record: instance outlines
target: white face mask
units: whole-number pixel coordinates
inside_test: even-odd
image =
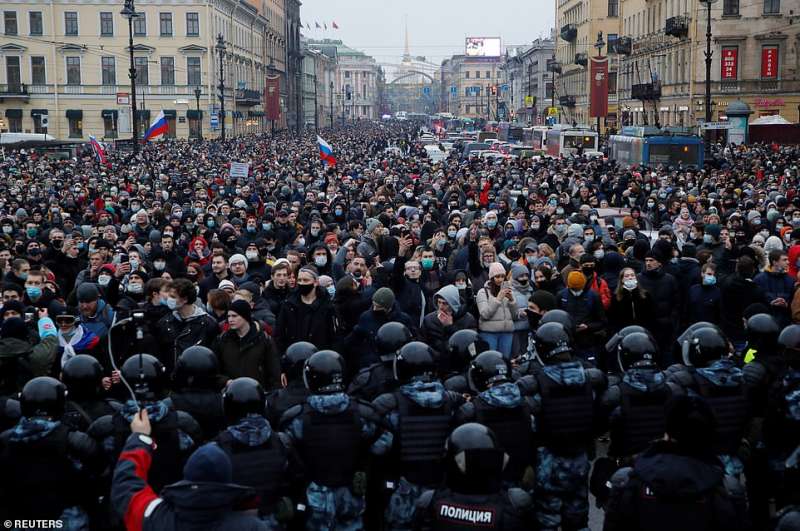
[[[130,293],[135,294],[141,294],[143,291],[143,285],[138,283],[129,283],[127,287],[127,291]]]
[[[165,261],[155,261],[153,264],[155,269],[159,271],[160,271],[164,270],[166,265]]]
[[[111,277],[112,276],[106,275],[100,275],[98,278],[98,284],[101,286],[106,286],[110,283]]]
[[[604,250],[600,249],[595,251],[594,252],[593,254],[595,258],[599,260],[603,258],[604,256]]]
[[[623,287],[628,290],[632,290],[636,288],[638,284],[638,280],[636,279],[625,279],[623,282]]]
[[[258,252],[256,251],[247,251],[245,254],[246,258],[249,260],[254,260],[258,259]]]
[[[314,262],[316,266],[320,267],[324,267],[327,263],[327,256],[319,255],[321,256],[315,256],[314,258]]]

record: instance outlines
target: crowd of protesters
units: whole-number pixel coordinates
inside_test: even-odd
[[[567,315],[565,344],[549,352],[581,374],[597,407],[589,413],[591,444],[609,430],[607,395],[626,370],[612,344],[636,326],[648,338],[647,365],[675,395],[704,396],[705,391],[687,392],[679,369],[714,342],[701,334],[685,335],[699,324],[725,339],[725,352],[695,370],[715,372],[724,360],[727,377],[746,397],[747,412],[727,408],[751,422],[766,418],[777,388],[800,379],[799,347],[785,339],[800,323],[800,183],[797,148],[772,145],[715,147],[706,167],[624,167],[604,158],[461,158],[457,146],[444,161],[432,163],[418,140],[419,124],[407,122],[364,123],[325,132],[337,164],[323,164],[314,138],[255,136],[200,142],[168,141],[145,144],[137,154],[111,151],[105,166],[90,153],[60,161],[26,150],[6,150],[0,162],[0,426],[0,460],[25,478],[4,472],[0,487],[0,516],[61,519],[76,529],[170,529],[163,512],[148,525],[154,503],[196,511],[209,529],[333,529],[438,527],[424,519],[424,487],[434,488],[448,472],[430,468],[387,488],[374,478],[392,477],[388,463],[372,468],[361,485],[314,490],[314,471],[329,466],[308,454],[326,432],[290,408],[307,400],[320,411],[357,409],[358,429],[340,440],[367,443],[360,456],[390,461],[411,431],[408,404],[391,398],[389,379],[410,396],[436,395],[454,428],[484,389],[476,388],[467,366],[480,352],[473,350],[466,361],[455,360],[453,338],[464,331],[475,332],[470,344],[493,353],[508,370],[499,381],[530,399],[530,467],[552,471],[560,465],[580,482],[554,486],[554,478],[528,477],[524,463],[503,485],[516,488],[504,507],[527,529],[579,529],[588,527],[588,466],[594,451],[546,452],[556,440],[537,436],[559,422],[544,413],[553,399],[537,375],[550,366],[537,347],[548,343],[547,315]],[[748,445],[747,456],[690,445],[675,450],[728,477],[748,478],[745,511],[731,501],[731,529],[769,529],[776,511],[800,502],[796,453],[800,448],[800,397],[786,391],[779,401],[786,409],[783,464],[778,467],[761,428],[738,434]],[[276,445],[285,444],[280,485],[246,485],[271,501],[247,508],[260,518],[226,516],[250,491],[203,491],[215,512],[173,482],[237,484],[237,458],[229,462],[231,440],[268,440],[274,430]],[[668,440],[693,441],[686,428],[725,422],[716,401],[683,401],[662,414]],[[624,506],[636,481],[654,485],[634,464],[633,480],[610,472],[607,529],[651,529],[626,526]],[[60,409],[25,407],[25,384],[54,385],[63,381]],[[265,393],[266,411],[233,416],[223,408],[223,396],[236,403],[243,389]],[[70,429],[52,443],[59,450],[31,470],[57,469],[50,481],[21,471],[48,447],[38,444],[66,426]],[[298,363],[291,352],[303,348],[338,353],[336,370],[309,365],[310,350]],[[97,376],[97,387],[85,396],[70,387],[68,364]],[[423,342],[428,353],[408,352],[411,375],[402,376],[402,347]],[[754,320],[768,320],[771,342],[757,345]],[[330,460],[349,459],[348,447],[330,439]],[[126,438],[131,432],[153,439],[164,457],[152,459],[150,443]],[[402,326],[404,341],[387,350],[385,335]],[[231,162],[249,163],[248,177],[230,177]],[[329,389],[314,386],[312,375],[334,373]],[[440,435],[450,450],[462,443],[450,428]],[[448,515],[452,524],[484,516],[467,512]],[[708,490],[722,488],[723,480],[710,471]],[[769,490],[773,472],[782,479],[783,492]],[[67,453],[80,470],[61,473]],[[765,366],[751,382],[746,367]],[[78,473],[84,479],[80,490],[70,485]],[[297,515],[299,506],[311,507],[305,520]],[[31,389],[30,405],[45,402]],[[431,356],[431,368],[414,356]],[[246,466],[278,466],[255,460]]]

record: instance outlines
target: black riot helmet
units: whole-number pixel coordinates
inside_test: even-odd
[[[572,352],[571,339],[569,334],[561,323],[551,322],[539,326],[534,335],[534,343],[536,348],[536,352],[541,361],[546,364],[551,362],[554,357],[560,354]]]
[[[43,376],[31,379],[24,386],[19,398],[21,412],[24,417],[31,418],[47,418],[55,420],[60,420],[65,411],[66,387],[63,383],[52,377]]]
[[[462,370],[467,367],[470,361],[482,352],[489,350],[489,344],[481,337],[477,331],[469,329],[464,329],[458,331],[451,335],[448,341],[448,348],[450,363],[455,371]]]
[[[783,329],[778,338],[778,348],[785,360],[794,366],[800,363],[800,325],[796,324],[792,324]]]
[[[500,352],[491,350],[479,354],[471,363],[467,373],[467,377],[470,387],[477,392],[483,392],[493,385],[510,381],[511,377],[511,369],[509,363]]]
[[[397,353],[401,348],[412,340],[412,335],[408,327],[401,323],[393,321],[384,324],[378,329],[375,339],[377,349],[382,361],[387,362],[393,361]]]
[[[178,357],[175,367],[174,380],[177,388],[214,388],[216,383],[219,369],[218,358],[211,349],[199,345],[195,345],[184,350],[182,354]]]
[[[644,333],[649,335],[649,332],[643,327],[636,325],[631,325],[621,329],[606,342],[605,347],[606,352],[611,353],[617,352],[619,345],[623,338],[629,334],[636,333]]]
[[[257,380],[247,377],[241,377],[230,381],[224,390],[222,396],[224,413],[226,422],[229,426],[237,424],[240,420],[248,415],[257,415],[264,416],[266,407],[266,402],[265,393],[261,385]]]
[[[309,342],[302,341],[293,343],[289,346],[281,360],[282,372],[286,375],[288,380],[292,381],[301,378],[303,369],[305,363],[312,355],[318,351],[317,347]]]
[[[572,337],[574,334],[575,328],[574,321],[571,315],[565,311],[560,309],[554,309],[546,312],[542,317],[539,323],[539,326],[549,323],[558,323],[562,324],[566,332]]]
[[[763,313],[753,315],[747,319],[746,324],[747,349],[754,349],[761,357],[766,356],[775,355],[777,346],[778,338],[781,331],[780,327],[772,315]]]
[[[393,367],[394,376],[397,381],[403,384],[408,383],[415,379],[420,379],[428,381],[433,378],[436,370],[433,351],[430,346],[422,342],[416,341],[407,344],[399,351],[395,359]]]
[[[456,493],[473,494],[490,494],[498,491],[501,486],[502,473],[508,461],[508,457],[502,450],[495,434],[487,427],[478,423],[467,423],[455,428],[445,442],[446,476],[447,483]]]
[[[96,398],[100,395],[102,390],[103,368],[97,359],[89,355],[81,354],[70,358],[63,366],[61,376],[61,380],[65,384],[70,395],[70,400],[88,400]]]
[[[730,350],[727,339],[717,327],[707,327],[694,330],[686,341],[686,347],[683,358],[685,365],[701,368],[706,367],[714,361],[721,359],[727,356]]]
[[[134,354],[125,361],[121,369],[122,376],[132,388],[136,396],[137,400],[148,401],[156,401],[162,398],[165,391],[167,380],[166,372],[162,363],[154,356],[147,354]]]
[[[625,335],[621,340],[617,348],[617,359],[620,371],[624,372],[632,368],[652,368],[657,366],[658,350],[656,343],[649,334],[640,332],[635,332]]]
[[[331,350],[324,350],[315,353],[306,361],[303,372],[303,378],[306,388],[313,394],[331,394],[344,392],[345,388],[344,376],[345,370],[344,358],[336,352]]]

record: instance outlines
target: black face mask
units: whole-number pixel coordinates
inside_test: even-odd
[[[531,330],[535,330],[539,325],[542,315],[529,309],[525,310],[528,319],[529,325]]]
[[[595,268],[593,267],[585,267],[581,268],[583,273],[587,278],[592,276],[595,272]]]
[[[529,279],[521,279],[517,281],[521,286],[527,286],[529,283]]]
[[[316,287],[312,284],[298,284],[297,288],[300,294],[303,295],[307,295],[311,293],[314,289]]]

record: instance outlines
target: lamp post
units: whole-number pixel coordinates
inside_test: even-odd
[[[267,67],[270,79],[275,77],[276,68],[272,57],[270,57],[270,61]],[[274,136],[275,128],[275,122],[274,115],[270,114],[271,130],[271,136]],[[274,84],[273,87],[274,89]]]
[[[129,57],[130,61],[129,76],[131,83],[131,98],[132,120],[132,142],[134,155],[138,152],[138,117],[136,99],[136,71],[134,59],[133,36],[133,20],[138,14],[136,13],[133,0],[125,0],[124,8],[121,12],[122,16],[128,19],[129,33]]]
[[[705,120],[706,124],[712,121],[711,88],[711,75],[712,57],[713,53],[711,47],[712,32],[711,21],[711,5],[716,0],[700,0],[701,3],[706,5],[707,10],[706,39],[706,51],[704,52],[705,60]],[[704,135],[705,143],[705,152],[707,156],[710,155],[710,145],[708,139],[709,131],[707,128]]]
[[[225,88],[224,79],[224,73],[223,56],[226,50],[226,48],[222,34],[220,33],[217,38],[217,42],[215,46],[215,49],[219,57],[219,87],[220,113],[219,118],[221,125],[221,139],[225,141],[225,97],[224,92]]]
[[[318,100],[317,79],[316,70],[316,64],[315,69],[313,76],[314,88],[314,103],[315,117],[314,115],[315,123],[314,121],[315,127],[315,132],[319,132],[319,124],[318,117],[319,113]]]
[[[601,30],[598,34],[597,40],[594,45],[597,50],[597,56],[598,58],[602,57],[602,49],[605,45],[603,38],[603,34]],[[600,133],[600,118],[599,113],[596,118],[597,122],[596,127],[599,139]],[[590,71],[591,74],[591,68]]]
[[[330,127],[333,128],[333,118],[334,96],[334,85],[333,81],[330,81],[329,85],[330,97]]]
[[[196,100],[196,104],[197,118],[199,121],[198,138],[202,140],[202,118],[200,112],[200,97],[202,93],[200,86],[194,89],[194,93]]]

